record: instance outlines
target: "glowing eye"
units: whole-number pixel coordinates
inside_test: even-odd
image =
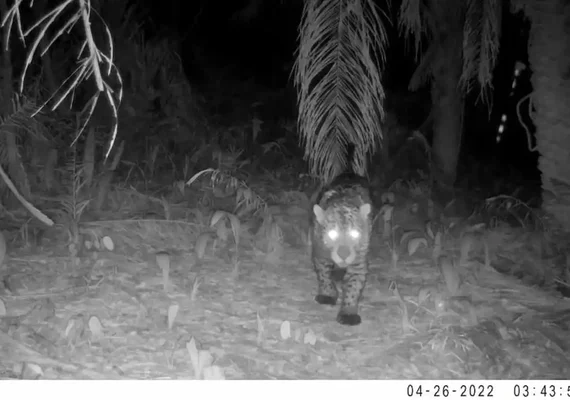
[[[337,230],[329,230],[327,234],[330,239],[332,240],[336,240],[338,238],[339,234]]]
[[[360,236],[360,232],[354,229],[353,229],[348,232],[350,237],[354,239],[358,239]]]

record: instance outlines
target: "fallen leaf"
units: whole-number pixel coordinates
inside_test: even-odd
[[[227,213],[224,211],[216,211],[212,216],[210,222],[210,227],[214,227]]]
[[[109,251],[113,251],[115,247],[114,248],[114,243],[110,236],[106,236],[102,238],[102,243],[105,248]]]
[[[424,238],[412,238],[408,243],[408,253],[410,256],[414,254],[419,248],[419,247],[423,245],[423,246],[427,247],[427,240]]]
[[[169,281],[170,259],[170,255],[166,252],[160,252],[156,254],[156,261],[162,272],[163,284],[163,288],[164,292],[168,292],[169,286]]]
[[[211,353],[207,350],[202,350],[198,352],[199,362],[199,370],[203,372],[206,368],[210,367],[213,363],[214,359]]]
[[[222,367],[216,366],[211,366],[206,368],[205,368],[203,372],[203,379],[206,380],[225,380],[225,378]]]
[[[39,365],[31,363],[24,363],[24,368],[22,372],[22,378],[28,380],[34,380],[44,375],[42,368]]]
[[[200,370],[199,355],[199,354],[194,337],[192,337],[190,341],[187,343],[186,347],[190,357],[194,372],[194,377],[199,380],[201,372]]]
[[[305,333],[303,343],[305,344],[309,344],[314,346],[316,344],[317,338],[314,332],[310,329]]]
[[[68,344],[74,344],[78,342],[81,338],[85,330],[85,325],[83,317],[80,314],[71,318],[68,322],[66,327],[64,336],[68,339]]]
[[[296,330],[295,328],[294,334],[294,338],[296,342],[299,342],[301,337],[301,331],[298,327]]]
[[[203,233],[196,238],[195,248],[195,252],[198,259],[203,259],[209,241],[210,241],[211,237],[209,233]]]
[[[89,317],[88,325],[91,333],[93,337],[98,338],[104,337],[103,336],[103,328],[101,323],[98,317],[94,316]]]
[[[257,339],[256,339],[258,346],[262,342],[264,334],[264,327],[263,322],[258,311],[257,316]]]
[[[179,305],[177,304],[173,304],[169,306],[168,311],[168,329],[171,330],[179,310]]]
[[[290,322],[288,321],[283,321],[281,325],[280,330],[281,338],[284,340],[291,338],[291,331]]]

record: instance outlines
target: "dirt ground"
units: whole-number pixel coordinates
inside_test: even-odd
[[[116,241],[114,251],[82,251],[79,257],[70,257],[66,248],[45,246],[12,251],[5,261],[0,297],[0,376],[9,379],[402,379],[564,379],[570,376],[570,301],[554,293],[531,287],[488,266],[476,256],[470,264],[477,278],[463,280],[461,296],[440,296],[444,282],[426,247],[411,256],[403,254],[395,266],[389,248],[376,239],[369,279],[360,308],[363,324],[352,328],[336,323],[337,308],[315,303],[316,279],[311,267],[306,246],[285,245],[277,261],[246,245],[239,249],[238,255],[220,256],[220,249],[210,249],[201,257],[196,256],[196,237],[170,228],[172,221],[96,223]],[[157,265],[157,250],[170,261],[166,290],[164,270]]]

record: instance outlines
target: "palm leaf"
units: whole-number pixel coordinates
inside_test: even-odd
[[[429,24],[430,20],[427,16],[427,11],[421,0],[402,0],[402,1],[398,15],[398,26],[400,34],[409,39],[413,39],[416,58],[418,58],[420,53],[421,47],[422,36],[429,33]]]
[[[456,17],[465,20],[463,27],[463,70],[459,81],[460,86],[467,94],[471,89],[475,80],[481,88],[481,95],[486,102],[488,99],[486,93],[490,87],[492,79],[492,74],[498,55],[501,27],[502,9],[502,2],[498,0],[448,0],[452,1],[463,1],[463,7],[457,7],[465,13]],[[453,39],[440,34],[438,27],[446,21],[436,21],[430,11],[430,7],[445,7],[447,2],[440,0],[435,0],[424,2],[420,0],[403,0],[399,13],[399,24],[400,32],[415,42],[416,54],[420,51],[422,38],[425,34],[430,38],[431,42],[409,84],[410,90],[415,90],[431,77],[431,69],[434,57],[446,56],[438,50],[445,47],[443,41]]]
[[[501,31],[502,11],[502,1],[498,0],[488,0],[483,2],[482,27],[480,41],[482,43],[480,51],[480,60],[478,67],[477,80],[483,89],[482,93],[490,86],[496,61],[498,57]],[[477,3],[477,0],[470,0],[474,3]]]
[[[300,43],[294,67],[295,83],[298,89],[299,114],[298,122],[301,139],[311,174],[328,182],[347,168],[347,145],[354,144],[355,150],[352,168],[357,174],[366,175],[366,158],[374,152],[382,137],[381,121],[383,117],[383,107],[384,91],[382,86],[380,68],[385,60],[386,32],[373,0],[309,0],[305,2],[300,29]]]
[[[481,89],[480,95],[487,103],[489,99],[488,94],[493,76],[493,72],[498,55],[500,41],[502,12],[502,2],[499,0],[466,0],[466,11],[463,35],[463,70],[460,79],[460,86],[468,93],[472,88],[473,81],[477,82]]]

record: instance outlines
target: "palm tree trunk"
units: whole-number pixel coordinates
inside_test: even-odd
[[[445,187],[451,187],[455,182],[461,141],[464,103],[464,97],[459,84],[463,68],[462,59],[463,19],[459,17],[461,13],[462,2],[455,0],[432,2],[432,8],[435,19],[438,24],[438,33],[440,46],[432,70],[432,85],[431,90],[433,126],[433,154],[435,163],[439,173],[436,173],[437,181]]]
[[[537,147],[540,154],[539,161],[539,168],[542,173],[543,209],[557,220],[566,231],[570,231],[570,59],[570,4],[565,0],[532,0],[527,3],[525,11],[532,22],[529,43],[529,62],[533,72],[532,81],[534,89],[533,99],[537,111],[534,117]]]

